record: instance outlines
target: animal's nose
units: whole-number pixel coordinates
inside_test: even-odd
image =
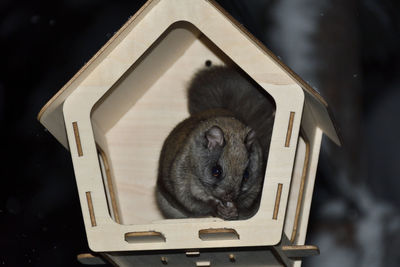
[[[233,202],[231,201],[235,200],[236,196],[236,194],[234,190],[229,190],[231,191],[228,191],[224,194],[223,199],[224,201],[229,202]]]

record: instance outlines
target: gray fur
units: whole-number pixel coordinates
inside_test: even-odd
[[[219,108],[230,110],[236,118],[252,128],[255,132],[265,154],[268,153],[275,111],[275,104],[272,98],[259,85],[254,82],[244,73],[240,70],[222,66],[216,66],[203,69],[197,73],[191,81],[188,88],[188,106],[190,114],[195,114],[204,111],[208,109]]]
[[[270,100],[235,70],[224,67],[213,67],[199,71],[189,85],[188,93],[190,117],[177,125],[165,140],[160,157],[156,195],[158,204],[165,217],[170,218],[217,216],[224,219],[244,219],[253,215],[257,211],[263,179],[272,125],[274,107]],[[219,165],[223,173],[219,176],[213,175],[212,168]],[[244,172],[248,170],[248,179],[244,182]]]

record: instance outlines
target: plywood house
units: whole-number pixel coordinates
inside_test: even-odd
[[[93,264],[108,261],[120,266],[300,266],[302,257],[319,253],[317,246],[305,245],[308,220],[316,171],[323,132],[338,145],[340,141],[323,98],[281,62],[216,3],[208,0],[149,0],[43,108],[38,115],[40,121],[63,146],[71,152],[89,246],[93,253],[80,255],[79,261]],[[256,215],[246,220],[225,221],[217,218],[164,219],[157,207],[154,196],[159,155],[164,140],[173,127],[188,116],[185,86],[195,72],[206,63],[235,66],[239,68],[266,91],[275,100],[276,110],[260,207]]]

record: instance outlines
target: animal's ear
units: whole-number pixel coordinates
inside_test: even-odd
[[[207,148],[210,150],[214,149],[217,145],[218,146],[222,147],[224,144],[224,138],[222,129],[217,126],[213,126],[208,130],[206,131],[205,135],[207,142]]]
[[[256,135],[254,130],[250,129],[250,130],[245,138],[244,142],[247,149],[247,150],[251,150],[250,149],[256,138]]]

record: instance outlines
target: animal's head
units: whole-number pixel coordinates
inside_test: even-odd
[[[263,165],[262,160],[262,154],[254,131],[237,120],[230,117],[230,119],[222,120],[217,124],[211,126],[204,130],[202,134],[202,147],[197,152],[200,159],[197,165],[198,176],[201,184],[208,193],[215,199],[216,211],[217,216],[226,219],[234,219],[237,214],[238,207],[249,206],[253,203],[257,196],[261,187],[262,175],[261,169]]]

